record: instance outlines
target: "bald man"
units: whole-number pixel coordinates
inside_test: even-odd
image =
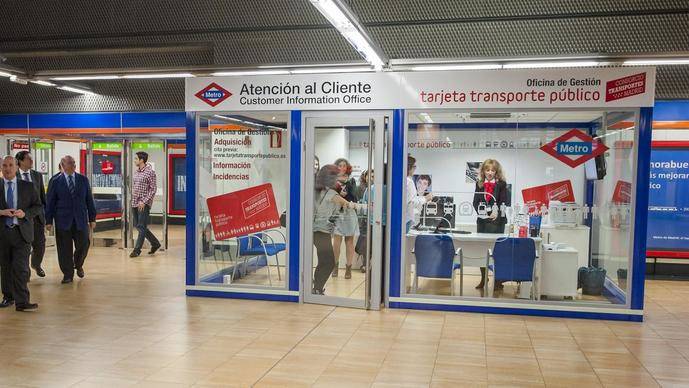
[[[0,308],[8,307],[14,304],[17,311],[30,311],[38,309],[38,305],[30,302],[30,296],[27,284],[30,276],[29,263],[29,256],[34,236],[34,219],[41,210],[42,204],[32,184],[17,178],[17,166],[15,158],[11,156],[5,156],[2,161],[2,179],[0,179],[0,192],[4,195],[0,196],[0,277],[2,281],[3,300],[0,304]]]
[[[76,173],[76,164],[74,158],[66,155],[61,161],[62,173],[52,178],[48,188],[46,210],[46,229],[51,230],[55,227],[55,235],[59,265],[63,275],[62,284],[72,283],[75,271],[81,279],[85,276],[83,266],[90,246],[89,229],[95,228],[96,211],[90,185],[88,179],[83,175]]]

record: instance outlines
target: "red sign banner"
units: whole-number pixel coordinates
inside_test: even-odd
[[[230,238],[259,232],[280,226],[279,216],[272,187],[269,183],[213,197],[206,199],[216,240],[224,240]]]
[[[609,148],[582,131],[577,129],[573,129],[554,139],[550,142],[542,146],[541,150],[547,153],[571,167],[574,168],[597,156],[603,154]]]
[[[646,87],[646,72],[637,74],[609,81],[606,84],[606,102],[612,101],[645,93]]]
[[[631,203],[631,197],[632,187],[631,183],[626,181],[618,180],[613,191],[612,202],[618,204],[627,204]]]
[[[522,194],[525,205],[529,208],[529,213],[539,212],[542,205],[549,206],[550,201],[571,202],[575,202],[575,200],[571,180],[566,180],[543,185],[522,189]]]

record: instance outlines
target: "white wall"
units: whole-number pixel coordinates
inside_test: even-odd
[[[65,156],[70,155],[75,159],[76,163],[76,172],[80,171],[80,156],[81,144],[78,142],[64,141],[60,141],[56,140],[54,143],[55,145],[53,157],[54,157],[54,169],[53,174],[59,172],[58,166],[61,159]]]
[[[351,159],[349,145],[350,133],[351,132],[343,128],[326,129],[320,128],[316,128],[314,153],[319,159],[321,167],[327,164],[333,164],[337,158],[342,158]]]
[[[659,141],[664,140],[685,141],[689,141],[689,130],[658,130],[654,129],[652,132],[652,140],[657,140]]]

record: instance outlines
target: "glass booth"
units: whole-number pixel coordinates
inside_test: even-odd
[[[599,80],[589,87],[599,100],[591,103],[509,104],[496,95],[499,102],[463,104],[451,93],[439,94],[443,103],[430,99],[422,88],[432,85],[470,84],[484,80],[488,87],[501,88],[532,77],[528,72],[450,72],[261,77],[220,77],[187,79],[187,186],[187,221],[187,267],[187,296],[230,297],[316,303],[368,309],[389,308],[427,309],[629,320],[643,319],[643,280],[653,88],[650,82],[632,102],[609,103],[628,94],[620,80],[639,80],[638,69],[576,70]],[[232,99],[223,92],[249,90],[242,85],[290,82],[297,91],[299,85],[350,82],[352,77],[362,77],[373,86],[359,89],[362,94],[393,90],[370,104],[364,98],[349,106],[336,99],[318,103],[297,98]],[[562,76],[555,70],[539,71],[540,78]],[[248,107],[248,100],[266,102]]]

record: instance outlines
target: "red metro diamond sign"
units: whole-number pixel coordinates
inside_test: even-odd
[[[599,142],[580,130],[572,129],[563,135],[542,146],[540,149],[573,168],[574,168],[599,155],[603,154],[609,148]]]
[[[211,106],[214,107],[221,103],[230,97],[233,94],[219,85],[214,82],[195,94],[195,96]]]

